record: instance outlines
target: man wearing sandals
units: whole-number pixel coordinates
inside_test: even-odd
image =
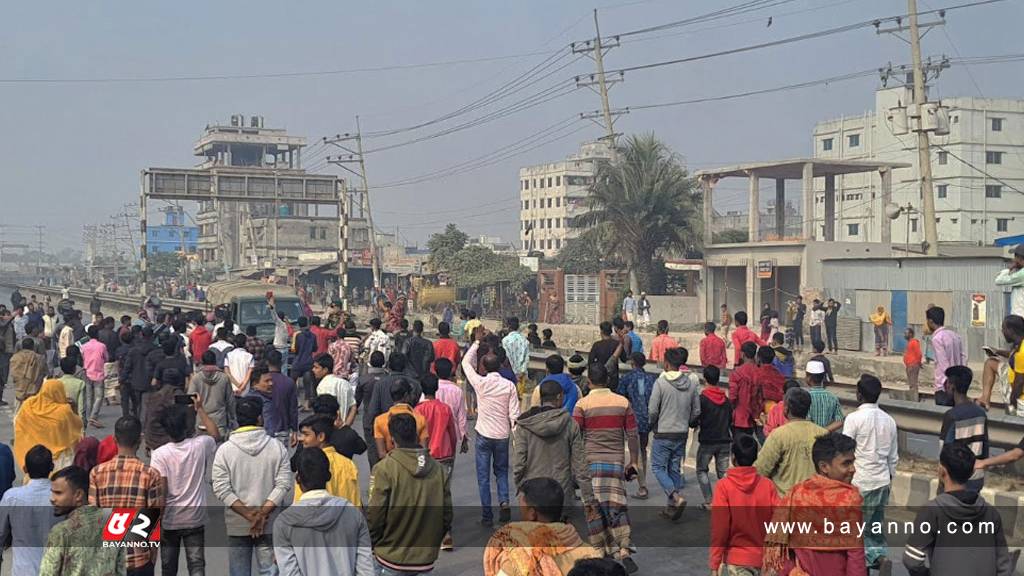
[[[667,495],[668,505],[663,515],[676,521],[681,515],[686,502],[682,494],[685,483],[680,471],[685,452],[690,422],[700,416],[700,382],[698,376],[686,368],[687,352],[686,348],[674,348],[666,351],[663,372],[656,381],[649,401],[648,416],[654,437],[651,448],[652,471]]]

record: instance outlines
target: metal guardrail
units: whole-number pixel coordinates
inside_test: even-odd
[[[949,408],[927,402],[916,402],[885,397],[884,393],[878,405],[894,418],[900,431],[927,436],[934,436],[937,444],[943,416]],[[988,413],[988,425],[990,445],[1004,449],[1016,447],[1024,435],[1024,418],[1003,414],[993,410]],[[569,350],[531,351],[529,369],[534,372],[545,372],[544,358],[555,352],[564,355]],[[857,408],[859,404],[855,396],[848,391],[838,391],[836,395],[847,412]],[[661,368],[649,364],[645,369],[649,373],[658,374],[662,372]],[[728,388],[728,377],[724,373],[718,386]],[[841,387],[847,390],[856,388],[851,384],[842,384]],[[620,364],[620,374],[629,370]],[[699,371],[699,365],[690,368]],[[578,352],[585,357],[586,352]]]

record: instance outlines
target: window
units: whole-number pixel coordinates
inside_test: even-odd
[[[545,178],[540,178],[540,186],[538,186],[542,189],[545,188]]]
[[[911,231],[913,232],[917,232],[918,228],[918,220],[916,219],[911,219],[910,223],[911,225]]]
[[[859,147],[860,143],[860,134],[852,134],[848,136],[848,146],[852,148],[853,147]]]
[[[937,187],[937,196],[939,199],[943,199],[947,198],[948,190],[948,184],[938,184]]]
[[[555,179],[555,186],[561,186],[561,176],[556,176]]]
[[[556,249],[560,249],[561,247],[561,239],[557,239],[556,237],[555,242],[555,247]]]
[[[523,180],[522,183],[522,190],[526,190],[529,188],[527,180]]]
[[[552,228],[552,219],[548,218],[547,221],[547,228],[550,229]]]
[[[523,208],[524,210],[528,210],[529,208],[529,200],[524,200],[523,203]]]
[[[972,225],[976,225],[978,222],[978,220],[976,219],[971,219],[971,223]]]
[[[535,178],[533,179],[532,180],[532,184],[533,188],[537,189],[537,182]]]
[[[555,206],[557,207],[561,207],[561,197],[557,197],[555,200]]]
[[[986,164],[1002,164],[1003,152],[987,151],[986,154]]]
[[[938,152],[938,164],[941,165],[947,165],[948,163],[948,152],[943,151],[939,151],[941,152]]]
[[[985,185],[985,198],[1001,198],[1001,185]]]
[[[960,116],[956,115],[952,117],[952,123],[954,124],[958,124],[959,122],[959,117]]]
[[[822,149],[825,151],[831,151],[833,148],[833,139],[831,138],[827,138],[822,140]]]
[[[858,236],[859,234],[859,224],[849,224],[847,225],[848,229],[848,236]]]
[[[539,222],[539,228],[542,229],[544,228],[544,219],[540,219]]]
[[[996,218],[996,224],[997,232],[1008,232],[1008,225],[1009,219],[1005,218]]]
[[[951,223],[953,224],[957,224],[958,222],[958,218],[951,218]]]
[[[552,198],[548,198],[547,201],[547,207],[550,208],[553,206],[553,200]]]
[[[991,130],[994,132],[1001,132],[1003,127],[1003,118],[991,118]]]
[[[325,240],[326,238],[326,228],[320,228],[319,231],[319,239],[321,240]]]
[[[554,227],[556,228],[560,228],[560,218],[554,218]]]
[[[553,178],[549,177],[547,179],[547,187],[552,187]]]
[[[310,239],[316,240],[317,236],[317,229],[315,226],[311,226],[310,229]]]

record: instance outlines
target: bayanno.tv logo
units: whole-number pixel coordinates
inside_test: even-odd
[[[133,548],[155,548],[160,546],[160,525],[158,511],[150,510],[126,508],[116,508],[111,511],[105,526],[102,539],[104,547]]]

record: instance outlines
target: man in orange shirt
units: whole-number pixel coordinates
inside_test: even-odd
[[[904,334],[907,344],[903,357],[906,370],[908,385],[912,393],[916,395],[918,388],[918,381],[923,359],[920,341],[915,338],[915,332],[913,328],[907,327]]]
[[[755,343],[759,348],[767,345],[765,341],[754,332],[747,327],[748,317],[746,311],[738,311],[734,316],[735,329],[732,335],[732,342],[734,350],[734,368],[740,365],[742,356],[741,349],[744,343],[749,342]]]
[[[420,444],[424,448],[429,447],[429,434],[426,418],[413,410],[410,399],[412,394],[412,386],[405,378],[399,377],[392,382],[390,392],[393,404],[388,411],[377,416],[374,420],[374,440],[381,459],[388,453],[395,448],[389,429],[389,419],[396,414],[408,414],[414,417]]]
[[[715,323],[709,322],[704,325],[704,332],[705,336],[699,344],[700,360],[702,367],[715,366],[721,370],[725,369],[727,364],[726,343],[716,333]]]
[[[664,354],[666,350],[679,347],[678,341],[674,338],[668,335],[669,329],[669,323],[665,320],[659,320],[657,324],[657,336],[653,339],[650,359],[660,365],[664,359]]]

